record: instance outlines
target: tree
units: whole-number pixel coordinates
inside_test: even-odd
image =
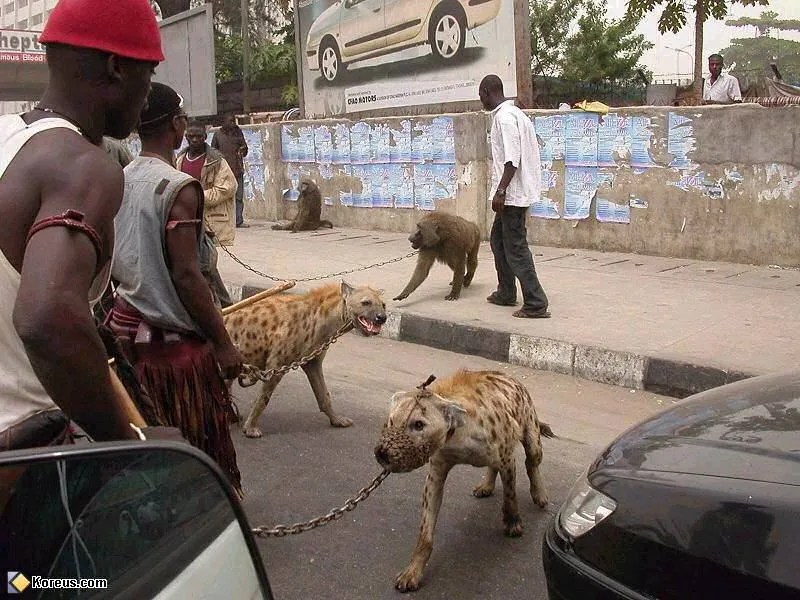
[[[778,13],[766,10],[757,18],[743,18],[726,21],[726,25],[737,27],[756,27],[757,37],[736,39],[731,40],[731,45],[722,51],[726,64],[735,64],[733,71],[740,79],[748,79],[749,75],[756,73],[763,74],[773,62],[777,64],[783,78],[788,82],[796,84],[800,82],[800,42],[774,38],[769,35],[773,30],[792,31],[800,31],[800,20],[778,20]]]
[[[605,0],[586,0],[585,11],[579,18],[576,32],[568,37],[562,67],[563,77],[568,80],[595,83],[606,81],[631,82],[637,78],[636,70],[646,70],[639,62],[644,52],[654,46],[644,35],[634,33],[640,21],[628,16],[618,20],[610,20],[606,17],[607,9]]]
[[[566,46],[569,30],[579,9],[584,5],[585,0],[530,0],[530,17],[532,72],[536,75],[543,76],[555,76],[560,72]]]
[[[630,17],[640,19],[647,13],[652,11],[657,7],[664,6],[658,21],[658,29],[662,34],[668,32],[677,33],[687,24],[689,12],[694,13],[695,42],[694,75],[693,90],[698,97],[702,96],[703,33],[703,26],[710,17],[720,20],[727,16],[729,7],[736,3],[745,6],[752,6],[756,5],[769,6],[769,0],[639,0],[628,0],[627,13]]]
[[[190,9],[191,0],[156,0],[161,9],[162,15],[164,19]]]

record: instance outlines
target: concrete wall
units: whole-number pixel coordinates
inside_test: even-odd
[[[766,108],[754,105],[673,108],[644,107],[616,109],[592,125],[592,114],[581,111],[531,111],[540,138],[545,184],[544,199],[533,208],[528,225],[530,243],[535,244],[760,264],[796,265],[800,263],[800,107]],[[327,199],[322,214],[336,225],[403,232],[412,230],[425,205],[416,197],[412,208],[382,207],[344,206],[339,192],[359,194],[365,183],[350,170],[315,161],[298,164],[282,159],[281,138],[305,128],[345,126],[343,132],[358,122],[340,120],[293,123],[286,131],[280,123],[248,127],[263,143],[263,189],[247,195],[246,215],[274,220],[291,217],[295,208],[291,191],[300,173],[315,177]],[[454,156],[450,197],[438,197],[432,205],[478,222],[485,236],[493,217],[487,200],[490,159],[487,141],[490,120],[484,113],[451,114]],[[400,131],[408,120],[414,132],[432,122],[433,116],[365,120],[372,132],[384,127]],[[414,171],[422,167],[409,160],[396,168]],[[262,177],[256,167],[255,179]]]

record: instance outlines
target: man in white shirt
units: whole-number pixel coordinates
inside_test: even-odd
[[[736,77],[727,73],[722,73],[722,69],[724,64],[723,57],[718,54],[712,54],[708,60],[710,76],[704,83],[703,98],[704,104],[721,104],[742,103],[742,98],[739,83]]]
[[[517,292],[515,279],[519,279],[523,297],[523,306],[512,315],[521,318],[549,318],[548,299],[537,277],[532,254],[527,243],[526,219],[530,207],[541,195],[541,172],[539,146],[532,120],[510,100],[505,99],[502,82],[497,75],[488,75],[479,85],[479,95],[484,108],[492,112],[491,143],[493,165],[492,176],[492,209],[495,213],[490,239],[498,280],[498,288],[487,299],[489,303],[505,306],[515,306]]]

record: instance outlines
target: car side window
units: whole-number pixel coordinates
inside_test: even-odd
[[[134,457],[83,457],[60,462],[61,468],[53,464],[30,465],[16,486],[14,503],[0,514],[0,539],[10,543],[14,567],[28,576],[107,579],[107,589],[84,590],[84,597],[124,594],[132,598],[152,597],[168,584],[215,540],[236,518],[224,492],[212,473],[199,461],[179,453],[149,452]]]

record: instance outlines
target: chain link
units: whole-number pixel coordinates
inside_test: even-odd
[[[318,356],[353,327],[353,321],[349,320],[318,348],[313,351],[309,354],[293,362],[274,369],[266,370],[262,370],[251,364],[244,364],[241,372],[238,378],[238,382],[241,387],[249,387],[256,384],[259,381],[266,382],[276,375],[284,374],[294,369],[301,367]]]
[[[367,498],[390,474],[390,470],[385,470],[378,474],[369,485],[359,491],[356,497],[348,499],[342,507],[333,509],[326,514],[306,522],[302,523],[296,523],[292,525],[278,525],[272,528],[267,528],[263,526],[256,527],[252,529],[253,534],[260,537],[283,537],[287,535],[302,533],[327,524],[332,521],[339,519],[344,513],[354,510],[359,503]]]
[[[245,263],[234,254],[227,246],[220,244],[223,251],[227,254],[237,263],[249,271],[273,281],[280,282],[286,281],[303,282],[322,280],[341,276],[374,268],[401,261],[414,256],[418,254],[418,251],[411,252],[403,256],[394,258],[367,266],[363,266],[330,274],[296,279],[290,279],[273,276],[258,270]]]

